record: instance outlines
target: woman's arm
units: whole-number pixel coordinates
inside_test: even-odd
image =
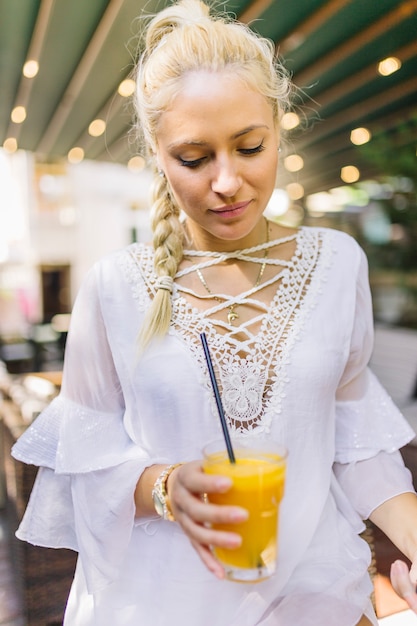
[[[377,507],[371,514],[369,518],[374,524],[380,528],[407,558],[411,561],[415,558],[417,550],[417,495],[409,492],[401,494],[389,499]],[[417,570],[416,572],[416,583],[417,581]]]
[[[377,507],[370,515],[370,520],[384,532],[387,536],[412,563],[410,572],[405,562],[398,560],[391,565],[391,580],[393,587],[397,594],[405,600],[413,611],[417,614],[417,595],[416,591],[417,577],[417,495],[410,493],[403,493],[392,498]]]

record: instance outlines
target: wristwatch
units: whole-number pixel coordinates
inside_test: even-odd
[[[172,521],[176,521],[170,508],[168,495],[166,487],[168,478],[173,471],[175,469],[181,465],[181,463],[177,463],[169,466],[164,469],[155,482],[152,491],[152,497],[155,509],[158,515],[165,520]]]

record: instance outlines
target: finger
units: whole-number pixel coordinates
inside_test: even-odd
[[[171,500],[171,506],[174,512],[176,521],[180,524],[186,535],[194,541],[204,545],[213,545],[233,549],[241,545],[241,536],[233,531],[233,524],[245,521],[248,517],[248,510],[238,507],[213,505],[190,493],[182,485],[178,485],[174,496],[174,501]],[[222,531],[214,529],[213,525],[223,525]],[[230,524],[230,533],[228,528]]]
[[[226,476],[205,474],[200,462],[190,462],[180,468],[177,475],[178,483],[188,490],[188,491],[196,494],[211,493],[223,493],[229,490],[232,485],[232,480]]]
[[[223,530],[216,530],[209,525],[196,522],[194,519],[184,513],[180,514],[179,521],[185,533],[189,536],[191,540],[203,545],[208,545],[220,547],[233,550],[240,546],[242,542],[242,539],[240,535],[231,531],[230,532]]]
[[[392,585],[397,594],[406,601],[409,607],[417,614],[417,595],[415,587],[411,582],[409,570],[405,562],[398,560],[391,565],[391,573],[390,571]]]
[[[417,561],[413,561],[410,571],[409,575],[411,581],[414,586],[417,585]]]
[[[178,507],[181,512],[200,524],[211,525],[230,525],[239,524],[247,520],[249,515],[247,510],[241,507],[237,506],[219,505],[211,504],[200,499],[200,498],[193,497],[187,499],[185,498],[178,502]]]
[[[248,513],[246,509],[237,506],[217,505],[210,503],[202,494],[190,492],[186,485],[178,479],[170,496],[171,507],[174,509],[176,519],[179,519],[181,513],[186,515],[193,520],[201,524],[232,524],[241,523],[248,518]]]
[[[205,545],[199,544],[192,541],[191,542],[198,555],[202,561],[209,571],[213,573],[217,578],[221,579],[225,578],[225,572],[223,567],[217,559],[213,555],[209,547]]]

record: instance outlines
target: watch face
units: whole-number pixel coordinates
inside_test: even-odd
[[[164,517],[164,504],[160,499],[159,494],[158,494],[154,492],[153,495],[153,500],[155,509],[158,514],[162,517]]]

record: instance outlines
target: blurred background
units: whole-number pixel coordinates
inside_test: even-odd
[[[136,140],[132,96],[135,86],[131,69],[137,56],[143,20],[138,17],[162,9],[164,1],[120,0],[0,0],[0,354],[9,369],[55,369],[66,321],[83,275],[97,258],[134,240],[145,240],[149,238],[148,215],[149,170]],[[282,120],[286,131],[275,193],[268,208],[269,215],[289,224],[315,224],[340,228],[356,236],[369,255],[376,320],[417,328],[417,208],[416,204],[417,92],[417,0],[280,0],[232,0],[218,5],[273,40],[295,82],[294,109]]]
[[[135,87],[132,71],[140,48],[139,37],[144,17],[162,9],[167,2],[159,0],[0,0],[0,387],[3,391],[2,416],[6,449],[58,391],[67,330],[74,299],[85,273],[100,256],[133,242],[149,240],[149,170],[137,140],[132,99]],[[232,0],[218,3],[218,9],[230,12],[275,43],[277,52],[292,75],[295,86],[293,110],[283,117],[285,133],[276,188],[267,211],[270,218],[293,226],[302,224],[334,227],[351,233],[367,251],[378,334],[373,364],[396,401],[417,421],[416,389],[417,369],[417,0]],[[4,503],[13,500],[13,518],[17,524],[34,476],[21,473],[6,455],[1,494]],[[33,597],[26,596],[28,611],[21,624],[59,624],[59,612],[44,599],[42,611]],[[21,552],[15,558],[27,572],[21,577],[39,599],[39,553],[35,558],[37,577],[30,573],[31,554]],[[56,585],[52,592],[60,604]]]

